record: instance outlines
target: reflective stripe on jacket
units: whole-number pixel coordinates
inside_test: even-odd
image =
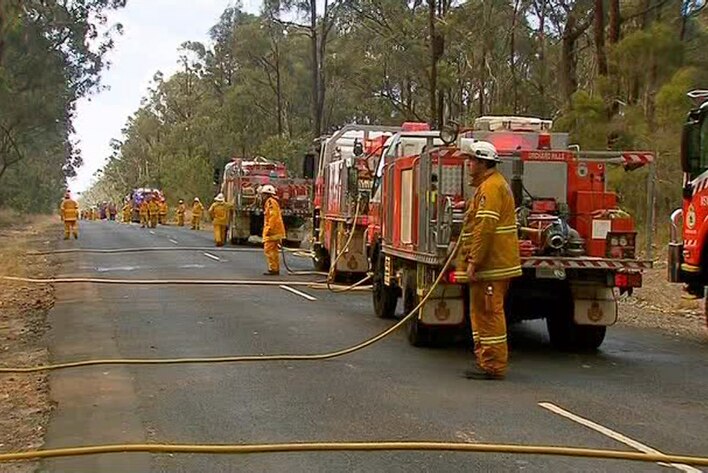
[[[520,259],[514,200],[510,187],[501,173],[495,169],[488,171],[477,188],[472,201],[468,203],[462,230],[461,246],[457,259],[457,270],[464,270],[469,262],[474,264],[476,276],[480,280],[497,280],[514,278],[522,274]]]

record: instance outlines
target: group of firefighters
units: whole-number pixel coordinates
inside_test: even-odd
[[[467,204],[455,269],[466,273],[469,283],[472,333],[476,363],[463,374],[469,379],[495,380],[504,378],[508,367],[508,351],[504,300],[511,280],[522,275],[513,195],[507,181],[497,169],[498,157],[495,149],[490,145],[489,149],[474,149],[462,147],[457,154],[467,159],[472,184],[476,189],[473,197]],[[271,185],[263,185],[259,191],[263,197],[264,213],[263,242],[268,270],[263,274],[272,276],[280,273],[279,247],[285,236],[285,228],[275,188]],[[217,246],[224,246],[232,204],[225,201],[223,194],[218,194],[207,211],[213,222],[214,239]],[[153,227],[166,221],[167,206],[163,199],[147,197],[139,206],[141,226]],[[77,221],[79,217],[78,205],[67,191],[61,206],[61,216],[65,226],[65,239],[78,238]],[[204,208],[196,196],[192,206],[192,229],[199,229]],[[177,210],[177,224],[184,226],[186,206],[180,199]],[[127,201],[123,211],[123,221],[130,223],[133,205]]]
[[[282,241],[285,237],[285,230],[280,207],[275,187],[271,185],[265,185],[260,188],[260,192],[263,197],[264,209],[263,243],[268,269],[264,274],[271,276],[280,274],[280,268],[279,249]],[[155,228],[158,224],[167,225],[168,206],[163,195],[155,192],[151,194],[146,194],[138,207],[141,227]],[[226,202],[223,194],[219,193],[207,211],[212,221],[215,243],[217,247],[224,246],[227,236],[227,231],[233,204]],[[65,229],[65,239],[69,239],[72,234],[78,240],[78,219],[83,216],[76,201],[72,199],[68,189],[60,206],[60,215]],[[204,208],[199,198],[195,196],[191,211],[191,229],[200,230]],[[133,200],[127,197],[122,210],[122,222],[128,224],[132,222]],[[184,201],[180,199],[176,210],[177,226],[184,226],[187,208]],[[92,207],[89,211],[87,220],[97,220],[96,213]]]

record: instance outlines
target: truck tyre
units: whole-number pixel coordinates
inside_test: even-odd
[[[374,267],[374,273],[372,283],[372,291],[374,308],[376,316],[380,318],[387,319],[394,318],[398,299],[398,289],[393,286],[386,286],[384,283],[384,275],[385,257],[381,252],[376,252],[376,261]]]
[[[330,268],[330,258],[329,254],[325,248],[321,246],[316,246],[313,252],[313,264],[316,270],[323,272],[328,272]]]
[[[410,344],[416,347],[426,347],[431,346],[435,343],[434,330],[421,323],[418,318],[418,313],[407,321],[406,327],[407,337]],[[404,315],[407,316],[419,304],[419,298],[417,294],[415,285],[408,284],[405,289],[404,296]]]
[[[600,347],[604,340],[606,333],[606,326],[579,325],[574,322],[573,317],[574,306],[571,295],[568,295],[558,307],[546,319],[547,328],[551,344],[557,349],[564,351],[575,352],[594,352]]]

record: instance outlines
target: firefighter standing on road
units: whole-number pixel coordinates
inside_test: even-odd
[[[163,196],[159,204],[159,224],[162,225],[166,225],[167,223],[168,205],[164,196]]]
[[[194,197],[194,202],[192,207],[191,218],[191,230],[201,230],[201,223],[202,213],[204,208],[200,201],[198,197]]]
[[[132,205],[130,200],[126,199],[123,207],[122,208],[122,219],[123,223],[130,224],[131,222]]]
[[[223,194],[221,193],[216,196],[215,200],[208,210],[209,215],[212,220],[215,244],[218,247],[224,246],[226,235],[226,231],[228,223],[228,219],[231,205],[225,201]]]
[[[158,223],[159,217],[160,205],[158,200],[159,196],[156,191],[151,198],[148,203],[149,225],[150,228],[156,228]]]
[[[143,195],[143,199],[140,204],[139,209],[139,214],[140,218],[141,228],[145,228],[148,224],[149,214],[149,210],[148,197]]]
[[[459,155],[469,157],[469,170],[473,185],[476,189],[473,199],[468,203],[462,230],[461,246],[457,258],[457,270],[466,272],[470,282],[470,295],[471,317],[476,365],[464,374],[469,379],[503,379],[507,371],[508,357],[506,322],[504,311],[504,301],[511,279],[522,275],[519,252],[514,200],[508,183],[495,166],[499,161],[494,145],[484,142],[477,142],[468,146],[462,145]]]
[[[61,218],[64,224],[64,239],[68,240],[73,233],[74,239],[78,239],[78,228],[79,208],[77,202],[72,199],[69,191],[67,191],[61,204],[60,211]]]
[[[184,226],[185,221],[185,217],[186,207],[183,200],[181,199],[180,199],[178,204],[177,211],[177,225],[181,227]]]
[[[285,229],[279,204],[274,186],[270,185],[264,185],[259,191],[265,197],[264,208],[264,219],[263,236],[264,252],[267,260],[268,270],[264,275],[279,275],[280,271],[279,248],[281,242],[285,237]]]

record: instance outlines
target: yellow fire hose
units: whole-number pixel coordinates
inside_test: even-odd
[[[205,251],[228,252],[257,252],[262,251],[257,248],[230,248],[226,247],[216,248],[212,246],[206,247],[193,247],[189,246],[185,247],[173,246],[168,247],[152,247],[130,248],[97,249],[87,248],[75,248],[28,252],[27,255],[34,256],[38,256],[56,254],[74,254],[78,253],[107,254],[139,253],[144,252],[182,251]],[[285,250],[289,252],[294,250]]]
[[[447,269],[451,264],[456,254],[456,250],[460,240],[459,237],[454,249],[449,255],[431,288],[412,310],[395,324],[386,330],[356,345],[331,352],[308,354],[243,355],[235,356],[189,358],[143,359],[103,359],[89,360],[43,365],[31,367],[6,367],[0,368],[0,373],[33,373],[45,371],[101,365],[156,365],[179,364],[253,362],[278,361],[315,361],[331,359],[347,355],[365,348],[389,336],[410,320],[427,301],[444,276]],[[3,278],[16,281],[51,283],[60,280],[5,277]],[[196,280],[196,284],[249,284],[249,281],[202,281]],[[146,284],[189,284],[188,280],[166,280],[154,281],[146,280]],[[94,278],[69,278],[60,281],[83,282],[93,282]],[[252,283],[269,286],[283,284],[278,281],[252,281]],[[98,282],[107,283],[125,283],[127,280],[119,280],[99,279]],[[311,284],[306,282],[290,282],[286,284],[302,285]],[[132,283],[143,284],[139,281],[128,280]]]
[[[652,462],[675,463],[708,466],[708,457],[703,457],[667,454],[650,454],[612,450],[590,449],[571,447],[495,444],[478,444],[447,442],[396,442],[383,441],[379,442],[332,442],[235,445],[175,444],[122,444],[63,448],[24,452],[0,453],[0,462],[40,459],[113,453],[154,453],[231,454],[275,453],[290,452],[377,451],[438,451],[480,453],[494,453],[561,456]],[[452,250],[431,288],[419,302],[404,318],[388,329],[356,345],[336,351],[316,354],[293,354],[161,359],[102,359],[53,364],[30,367],[0,368],[0,374],[34,373],[44,371],[102,365],[155,365],[209,363],[223,363],[267,361],[313,361],[337,358],[365,348],[389,336],[412,318],[429,298],[442,279],[457,252]],[[8,280],[45,283],[66,282],[89,282],[142,283],[129,280],[108,280],[89,278],[68,278],[61,280],[4,277]],[[187,284],[195,281],[174,280],[170,281],[144,281],[148,284]],[[255,281],[256,284],[273,285],[282,283],[274,281]],[[212,284],[234,284],[234,281],[211,281]],[[254,284],[254,281],[236,281],[237,284]],[[287,282],[295,285],[310,284],[299,282]]]
[[[302,452],[336,452],[413,451],[420,451],[484,453],[561,456],[583,458],[593,458],[658,463],[667,463],[704,466],[708,466],[708,457],[665,454],[651,454],[612,450],[569,447],[502,444],[479,444],[451,442],[412,441],[408,442],[383,441],[379,442],[325,442],[228,445],[184,444],[121,444],[50,449],[46,450],[0,454],[0,462],[94,455],[99,454],[116,453],[187,454],[244,454]]]

